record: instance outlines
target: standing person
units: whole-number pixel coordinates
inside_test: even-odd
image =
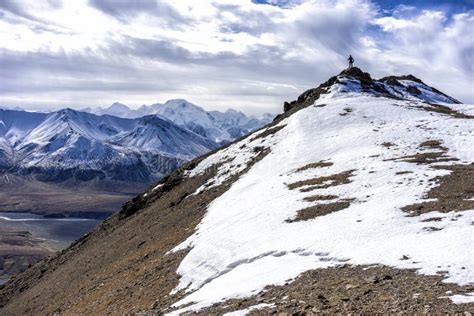
[[[348,59],[349,63],[349,68],[350,70],[353,66],[354,60],[354,58],[350,55]]]

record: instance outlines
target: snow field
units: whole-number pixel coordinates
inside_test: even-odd
[[[463,285],[474,283],[474,237],[473,230],[474,210],[444,213],[434,212],[413,217],[401,211],[402,207],[423,201],[423,196],[436,184],[431,180],[438,176],[450,174],[447,170],[434,169],[429,166],[400,161],[402,157],[436,149],[423,149],[418,146],[426,140],[440,140],[443,146],[448,148],[448,156],[458,158],[456,162],[443,162],[442,165],[472,163],[474,159],[472,148],[474,121],[425,111],[418,103],[375,97],[361,93],[351,86],[334,85],[330,94],[322,96],[316,103],[325,107],[307,107],[278,124],[285,127],[273,135],[253,140],[256,134],[209,157],[200,163],[189,175],[198,174],[214,164],[222,163],[217,176],[195,193],[200,194],[210,186],[221,184],[232,175],[244,170],[249,161],[256,155],[253,148],[260,146],[270,148],[271,152],[237,180],[229,190],[210,204],[207,213],[193,235],[175,249],[192,248],[176,271],[182,276],[176,290],[186,289],[190,294],[174,305],[179,306],[192,303],[176,312],[196,310],[228,298],[245,297],[261,291],[266,285],[281,284],[307,270],[334,266],[343,262],[356,265],[382,264],[398,268],[415,268],[419,273],[431,275],[447,270],[446,281]],[[303,193],[298,189],[290,190],[287,184],[322,176],[330,176],[354,169],[349,183]],[[348,208],[309,220],[289,223],[285,220],[294,218],[299,210],[318,203],[328,203],[343,199],[354,199]],[[316,194],[339,196],[335,201],[306,202],[302,198]],[[320,161],[333,162],[332,166],[295,172],[298,168]],[[431,217],[443,217],[443,221],[426,223],[421,221]],[[427,225],[443,229],[438,231],[426,231]],[[382,146],[385,141],[396,145],[389,148]],[[352,111],[341,117],[347,108]],[[399,260],[406,255],[411,260]]]

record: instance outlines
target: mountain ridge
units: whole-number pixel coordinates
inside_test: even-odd
[[[378,80],[373,80],[369,73],[363,72],[360,68],[354,67],[353,68],[345,69],[338,75],[332,77],[317,87],[306,91],[293,101],[284,103],[284,112],[288,111],[295,107],[309,104],[316,101],[321,94],[327,93],[329,88],[333,85],[341,82],[341,80],[354,79],[359,80],[360,92],[371,92],[376,95],[397,99],[405,99],[431,102],[434,103],[451,103],[460,104],[461,102],[443,93],[436,89],[425,84],[424,82],[412,75],[388,76],[382,78]],[[419,90],[420,84],[422,89],[429,92],[433,92],[439,96],[435,99],[431,99]]]

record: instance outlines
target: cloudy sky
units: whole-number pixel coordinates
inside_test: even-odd
[[[0,105],[42,109],[65,107],[106,106],[117,100],[132,107],[164,101],[173,98],[185,98],[208,109],[236,108],[251,114],[280,111],[283,101],[293,99],[306,89],[316,86],[344,68],[348,54],[355,56],[357,66],[377,77],[410,73],[466,103],[474,103],[474,0],[447,1],[443,0],[422,1],[354,0],[258,0],[174,1],[76,0],[0,0]]]

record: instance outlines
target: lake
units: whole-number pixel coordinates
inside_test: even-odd
[[[29,213],[0,212],[0,230],[5,229],[19,231],[27,231],[36,237],[43,239],[57,249],[61,249],[66,247],[71,243],[89,231],[102,221],[95,219],[71,218],[46,218],[41,215],[37,215]]]

